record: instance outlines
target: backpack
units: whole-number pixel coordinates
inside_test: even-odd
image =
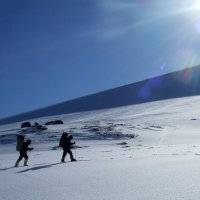
[[[16,151],[20,151],[22,147],[24,140],[24,136],[22,135],[17,135],[17,142],[16,147]]]
[[[67,141],[68,135],[67,133],[63,132],[63,133],[60,139],[59,144],[60,147],[64,147],[65,142]]]

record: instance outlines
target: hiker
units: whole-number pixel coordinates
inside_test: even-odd
[[[71,142],[71,141],[73,138],[73,136],[72,135],[68,135],[68,133],[64,132],[63,133],[60,140],[60,146],[63,147],[63,153],[62,157],[61,162],[65,162],[65,158],[67,154],[68,153],[69,153],[71,161],[72,161],[72,162],[77,160],[74,158],[71,150],[73,144],[74,146],[75,142]]]
[[[19,163],[22,159],[22,158],[26,159],[24,161],[24,166],[29,166],[27,165],[28,157],[27,152],[28,150],[32,150],[35,148],[31,148],[27,147],[31,144],[31,140],[28,139],[27,141],[22,143],[20,150],[20,155],[18,159],[15,164],[15,167],[18,167]]]

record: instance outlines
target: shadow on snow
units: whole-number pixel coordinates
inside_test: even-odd
[[[17,172],[17,173],[21,173],[30,171],[34,171],[42,169],[49,168],[56,165],[60,164],[60,162],[57,163],[44,165],[42,166],[33,167],[28,169]]]

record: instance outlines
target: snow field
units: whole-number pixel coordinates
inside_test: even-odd
[[[47,131],[37,133],[27,132],[27,138],[31,138],[34,149],[29,155],[29,167],[22,167],[23,163],[22,161],[19,168],[13,168],[15,162],[18,157],[18,152],[15,151],[15,134],[19,131],[20,123],[13,124],[0,127],[0,195],[2,200],[23,200],[27,199],[52,200],[58,199],[79,200],[119,200],[123,199],[130,200],[147,200],[151,199],[156,200],[190,200],[200,200],[200,194],[199,188],[200,184],[200,97],[190,97],[138,105],[105,110],[42,118],[32,120],[43,124],[45,121],[59,118],[65,122],[64,125],[49,126]],[[79,162],[69,162],[69,155],[64,164],[60,163],[62,153],[61,149],[57,147],[59,138],[63,130],[69,130],[74,136],[76,143],[76,152],[72,150],[78,161]],[[99,130],[104,131],[111,130],[108,135],[98,135],[94,130]],[[123,133],[126,137],[133,133],[138,136],[133,138],[123,137]]]

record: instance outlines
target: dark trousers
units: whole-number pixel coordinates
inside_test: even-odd
[[[69,148],[68,150],[63,150],[63,153],[61,161],[64,162],[65,158],[67,154],[68,153],[69,153],[71,161],[73,161],[74,160],[72,152]]]
[[[25,153],[20,153],[20,155],[18,159],[20,162],[24,157],[27,161],[28,159],[28,155]]]
[[[24,158],[25,158],[24,162],[24,166],[27,166],[28,157],[26,153],[20,153],[20,155],[18,159],[15,164],[15,167],[18,167],[19,164],[23,157]]]

